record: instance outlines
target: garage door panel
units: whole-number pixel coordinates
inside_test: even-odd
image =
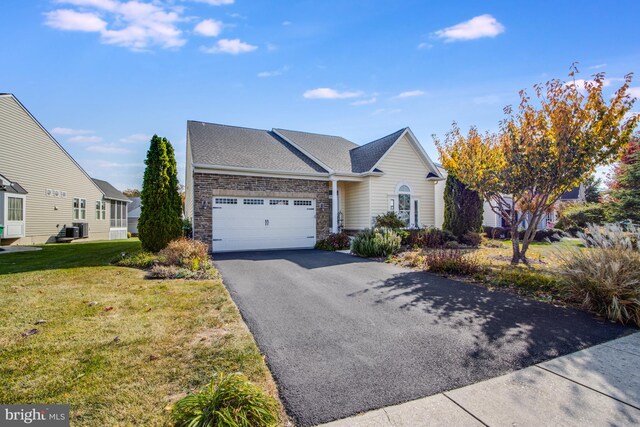
[[[311,248],[315,245],[316,223],[315,200],[309,199],[284,199],[227,197],[213,199],[213,238],[212,247],[214,252],[254,250],[297,248]]]

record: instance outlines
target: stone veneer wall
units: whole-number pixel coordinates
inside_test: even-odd
[[[212,199],[216,196],[282,197],[297,198],[316,198],[316,240],[325,239],[330,234],[331,214],[331,206],[330,187],[327,181],[251,176],[227,175],[203,173],[195,173],[193,181],[194,219],[193,217],[194,238],[211,245],[212,237]]]

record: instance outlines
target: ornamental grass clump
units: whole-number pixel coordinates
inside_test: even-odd
[[[435,249],[424,252],[424,260],[428,271],[441,274],[466,275],[473,275],[482,272],[483,268],[480,264],[479,260],[472,254],[466,254],[462,251],[458,249]]]
[[[386,257],[395,253],[400,249],[401,243],[401,238],[392,230],[388,228],[375,228],[373,229],[366,229],[358,233],[353,240],[351,246],[351,251],[355,254],[362,257]]]
[[[589,234],[579,233],[579,237],[586,248],[567,249],[558,253],[560,264],[560,275],[567,282],[571,295],[582,303],[584,307],[612,320],[622,323],[633,323],[640,327],[640,228],[636,226],[628,226],[626,232],[620,225],[610,224],[600,227],[593,224],[588,224]]]
[[[172,418],[176,426],[185,427],[233,427],[276,426],[278,421],[278,409],[276,401],[257,386],[249,381],[245,375],[239,373],[225,374],[220,373],[216,379],[197,392],[183,398],[174,405]]]

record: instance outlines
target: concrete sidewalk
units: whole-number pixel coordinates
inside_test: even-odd
[[[542,363],[499,377],[454,390],[398,405],[380,409],[322,425],[327,427],[455,426],[640,426],[640,332]]]

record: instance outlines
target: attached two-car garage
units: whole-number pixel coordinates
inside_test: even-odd
[[[300,248],[313,248],[316,242],[316,200],[301,198],[274,198],[226,196],[222,197],[214,197],[212,202],[213,232],[212,246],[213,252]]]

